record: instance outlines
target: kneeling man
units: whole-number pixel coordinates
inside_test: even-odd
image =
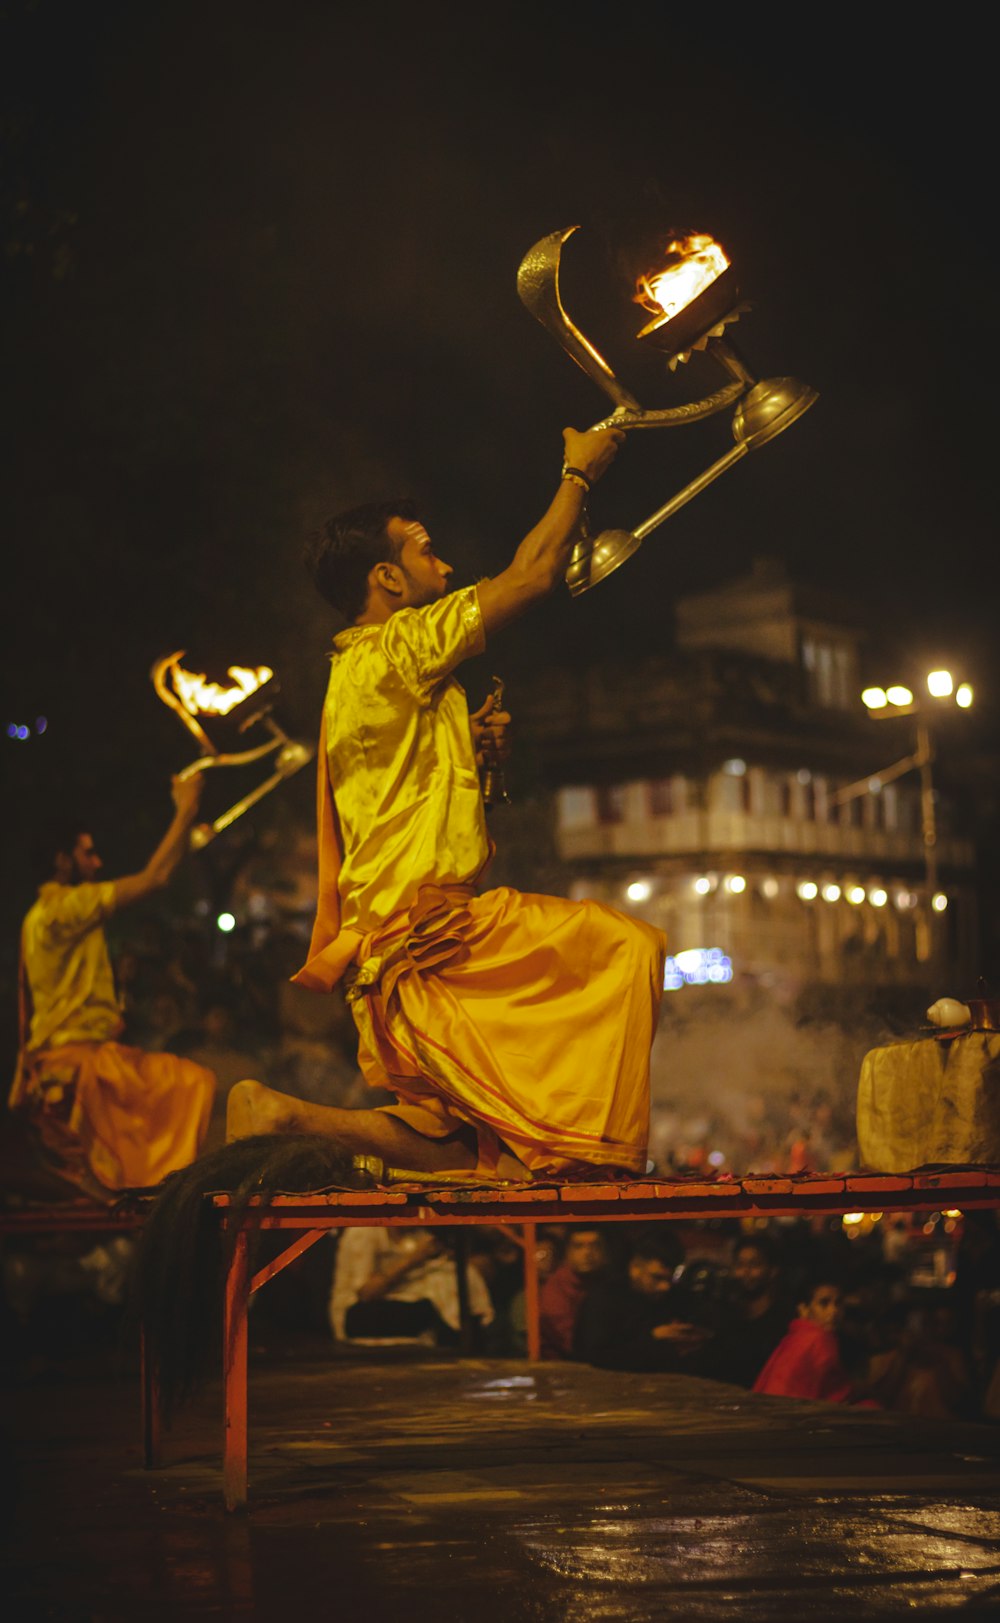
[[[327,994],[343,979],[360,1037],[359,1063],[369,1084],[394,1094],[398,1103],[371,1110],[342,1110],[292,1100],[251,1081],[235,1086],[229,1100],[230,1137],[293,1132],[329,1134],[350,1150],[418,1171],[465,1170],[490,1179],[572,1175],[592,1168],[643,1172],[647,1153],[649,1058],[663,982],[664,939],[658,931],[600,904],[479,887],[491,853],[477,764],[477,742],[488,756],[504,723],[487,705],[472,718],[454,672],[561,582],[583,519],[587,491],[609,466],[622,434],[565,430],[563,474],[550,507],[499,576],[452,592],[451,573],[407,500],[356,509],[328,522],[309,558],[317,587],[350,623],[335,639],[319,757],[320,896],[309,959],[295,980]]]

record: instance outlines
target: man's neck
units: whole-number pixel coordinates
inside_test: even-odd
[[[353,621],[353,628],[362,628],[370,626],[384,625],[396,610],[391,608],[371,606]]]

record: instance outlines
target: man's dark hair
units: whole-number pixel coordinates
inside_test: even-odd
[[[735,1242],[732,1252],[732,1259],[734,1263],[741,1252],[749,1250],[755,1251],[764,1264],[774,1267],[779,1263],[779,1251],[774,1239],[766,1232],[742,1234]]]
[[[91,823],[85,817],[62,816],[46,824],[32,840],[31,865],[36,883],[41,884],[53,878],[57,855],[64,854],[71,856],[80,836],[91,832]]]
[[[844,1282],[840,1271],[832,1266],[817,1266],[807,1271],[802,1277],[799,1287],[795,1293],[795,1299],[798,1304],[809,1305],[816,1292],[827,1286],[835,1288],[838,1292],[843,1293]]]
[[[305,551],[306,565],[320,594],[350,622],[355,621],[367,605],[369,572],[380,562],[398,563],[399,549],[388,535],[387,525],[394,516],[409,521],[417,519],[416,503],[410,498],[399,498],[357,507],[332,517],[308,540]]]
[[[670,1268],[677,1268],[684,1260],[685,1254],[683,1245],[679,1237],[672,1233],[664,1232],[670,1225],[658,1223],[640,1231],[631,1239],[631,1257],[646,1260],[655,1260]]]

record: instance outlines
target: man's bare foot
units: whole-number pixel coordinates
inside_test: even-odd
[[[264,1134],[289,1133],[304,1130],[295,1119],[294,1108],[296,1101],[256,1081],[248,1079],[235,1083],[228,1092],[226,1114],[226,1142]]]

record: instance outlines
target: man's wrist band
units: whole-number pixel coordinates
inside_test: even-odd
[[[587,475],[581,470],[567,465],[562,468],[561,480],[568,480],[576,484],[589,493],[591,489],[591,482]]]

